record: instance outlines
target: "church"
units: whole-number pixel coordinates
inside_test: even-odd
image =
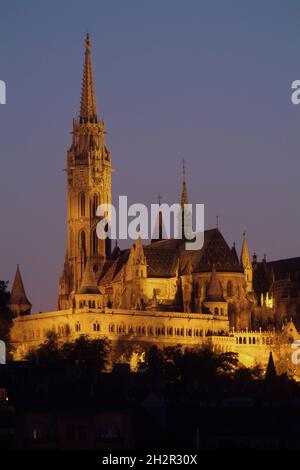
[[[185,239],[165,239],[162,215],[158,217],[159,237],[144,245],[140,238],[127,249],[112,248],[110,239],[102,240],[98,238],[96,228],[100,218],[96,215],[99,204],[111,204],[111,166],[112,156],[105,139],[105,123],[97,114],[91,55],[91,42],[88,34],[85,40],[85,55],[79,117],[73,121],[72,142],[67,154],[67,244],[62,274],[59,280],[58,311],[31,314],[31,305],[26,295],[19,267],[11,290],[10,309],[14,317],[11,333],[15,359],[23,359],[29,351],[39,346],[46,339],[48,331],[55,331],[63,343],[83,334],[92,338],[106,337],[111,340],[116,361],[121,360],[126,346],[134,353],[139,354],[153,343],[159,346],[180,344],[184,347],[199,347],[207,343],[217,350],[238,352],[240,360],[245,365],[261,364],[266,366],[271,350],[279,369],[286,363],[286,355],[291,355],[291,342],[300,338],[297,330],[300,326],[300,258],[259,263],[255,254],[251,261],[245,233],[240,257],[234,245],[229,247],[218,227],[205,231],[203,248],[191,251],[185,250]],[[188,189],[184,170],[179,198],[183,213],[188,200]],[[297,375],[296,367],[291,364],[292,374]]]

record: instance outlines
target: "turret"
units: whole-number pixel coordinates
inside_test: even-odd
[[[89,258],[86,263],[84,274],[82,279],[81,286],[78,292],[80,294],[100,294],[100,293],[93,270],[90,258]]]
[[[90,258],[88,258],[86,264],[81,284],[77,294],[75,294],[73,302],[73,307],[79,309],[96,309],[103,308],[104,304],[104,300],[103,296],[98,288],[96,279],[92,264]]]
[[[8,305],[11,311],[15,316],[20,315],[30,314],[31,308],[32,306],[27,297],[24,286],[22,278],[20,271],[19,265],[18,264],[13,285]]]
[[[227,303],[223,295],[223,289],[220,281],[219,281],[217,273],[214,264],[213,266],[211,276],[207,286],[206,293],[203,305],[209,309],[212,314],[217,315],[228,316],[228,308]]]

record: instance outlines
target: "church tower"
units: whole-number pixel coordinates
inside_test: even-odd
[[[106,257],[110,255],[110,245],[109,240],[99,240],[96,233],[96,226],[100,219],[96,215],[97,207],[101,204],[111,204],[111,155],[105,143],[105,130],[104,121],[98,118],[94,87],[91,57],[91,43],[89,34],[87,34],[84,45],[85,51],[79,118],[73,121],[72,142],[67,154],[67,244],[64,268],[59,284],[59,309],[65,309],[70,307],[70,293],[77,292],[81,285],[86,263],[89,258],[96,276],[100,272]]]

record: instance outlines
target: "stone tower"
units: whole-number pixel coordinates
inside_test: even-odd
[[[111,204],[111,155],[105,143],[105,128],[103,119],[98,119],[91,58],[91,41],[88,33],[85,40],[85,57],[83,73],[79,119],[73,121],[72,142],[67,154],[67,246],[63,272],[59,284],[59,298],[58,305],[59,309],[70,308],[70,294],[77,292],[80,287],[87,259],[91,262],[96,276],[101,269],[106,257],[110,255],[110,240],[99,240],[96,233],[96,226],[99,221],[96,211],[99,204]]]

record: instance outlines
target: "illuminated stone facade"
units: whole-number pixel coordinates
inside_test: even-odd
[[[79,119],[74,121],[72,143],[67,155],[67,246],[63,272],[59,282],[58,311],[28,315],[31,305],[27,299],[19,272],[15,291],[12,295],[11,307],[16,316],[11,333],[16,359],[23,359],[30,349],[34,349],[45,340],[49,330],[55,331],[62,342],[73,340],[80,335],[87,335],[92,338],[107,337],[112,341],[114,358],[118,360],[125,346],[140,352],[151,344],[197,347],[207,343],[217,350],[238,352],[243,363],[249,366],[258,363],[266,364],[271,350],[279,365],[283,361],[282,356],[289,354],[291,341],[299,336],[292,322],[286,323],[288,310],[274,330],[274,308],[272,289],[262,290],[260,295],[254,285],[256,265],[251,262],[245,234],[243,240],[241,258],[238,257],[235,247],[230,248],[218,228],[205,231],[202,250],[189,251],[185,250],[185,240],[165,240],[160,237],[145,245],[139,238],[129,249],[122,250],[117,247],[111,252],[109,241],[100,241],[96,235],[96,226],[99,220],[95,210],[100,203],[111,203],[111,155],[105,143],[105,129],[103,120],[98,119],[92,72],[90,39],[88,34],[85,43],[85,58]],[[189,201],[184,173],[181,195],[182,206]],[[273,320],[263,323],[270,316]],[[160,217],[159,224],[164,224]]]

